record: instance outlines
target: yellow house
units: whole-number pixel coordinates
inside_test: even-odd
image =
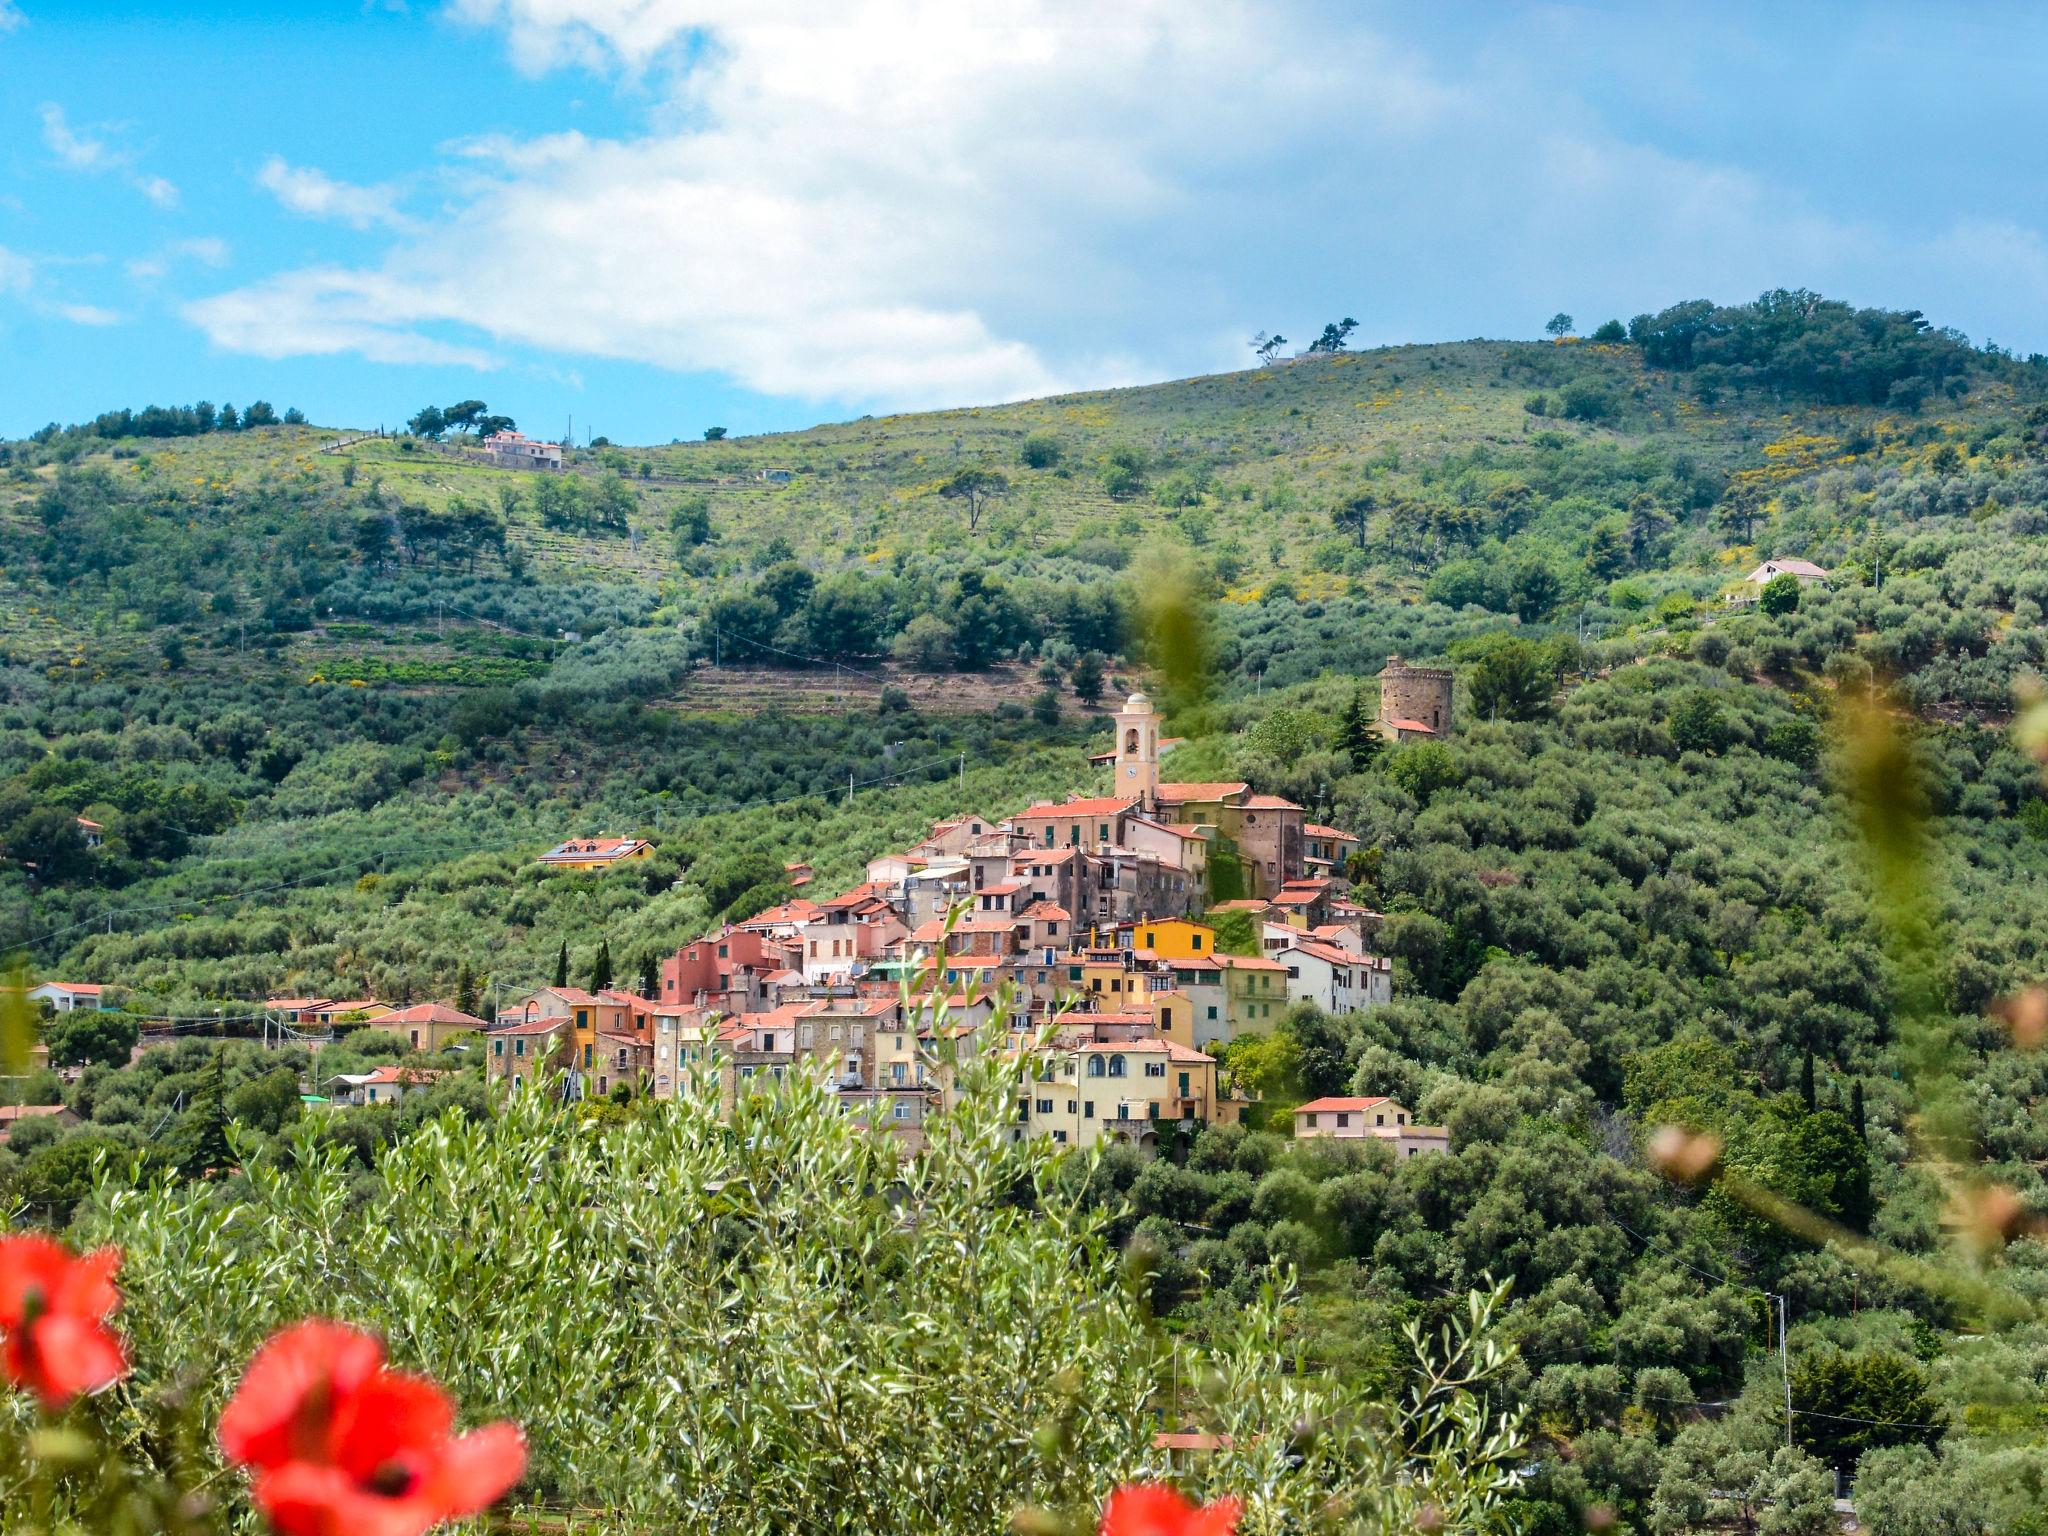
[[[1105,1139],[1144,1145],[1156,1141],[1161,1125],[1177,1123],[1187,1127],[1231,1121],[1242,1116],[1243,1104],[1218,1098],[1215,1058],[1177,1042],[1157,1037],[1131,1041],[1094,1042],[1040,1051],[1019,1087],[1018,1133],[1046,1135],[1060,1145],[1086,1146]]]
[[[653,851],[650,843],[640,839],[603,837],[599,838],[574,838],[540,856],[540,862],[554,868],[581,871],[609,869],[622,863],[648,858]]]
[[[1121,952],[1096,951],[1084,958],[1080,967],[1082,988],[1098,1001],[1098,1005],[1116,1010],[1139,1007],[1145,995],[1146,982],[1143,974],[1127,966]]]
[[[1202,959],[1216,954],[1216,931],[1207,925],[1182,918],[1167,918],[1142,921],[1135,926],[1134,941],[1136,948],[1150,951],[1165,959]]]

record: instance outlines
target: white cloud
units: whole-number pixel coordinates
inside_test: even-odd
[[[197,236],[176,241],[168,248],[173,254],[188,258],[204,266],[218,268],[226,265],[231,258],[231,250],[227,241],[217,236]]]
[[[1730,298],[1786,281],[1848,291],[1918,249],[1931,269],[2032,273],[2040,247],[2031,231],[1901,232],[1837,216],[1759,173],[1662,152],[1611,132],[1564,79],[1467,49],[1451,74],[1390,43],[1347,9],[1268,0],[839,0],[450,0],[458,19],[499,29],[521,68],[587,67],[631,77],[626,99],[653,103],[638,135],[481,136],[445,146],[460,196],[433,217],[399,222],[392,186],[354,187],[274,159],[264,181],[293,211],[389,232],[373,261],[281,273],[188,308],[218,345],[274,357],[355,351],[380,360],[496,363],[505,352],[608,358],[724,375],[753,390],[858,409],[1008,399],[1217,366],[1220,335],[1279,327],[1297,336],[1347,312],[1361,317],[1360,342],[1533,332],[1559,306],[1628,313],[1696,292]]]
[[[172,241],[147,255],[131,258],[123,264],[129,276],[139,282],[154,282],[166,276],[174,264],[180,261],[190,261],[204,267],[217,269],[226,265],[230,258],[230,247],[224,239],[212,236],[201,236]]]
[[[355,353],[380,363],[460,365],[486,369],[498,366],[499,359],[484,350],[423,335],[416,327],[439,319],[450,306],[444,298],[423,299],[392,280],[374,275],[321,267],[290,273],[185,306],[184,313],[220,347],[270,358]]]
[[[272,193],[286,210],[308,218],[341,222],[364,230],[378,223],[398,223],[396,190],[387,186],[364,186],[338,181],[311,167],[292,167],[281,157],[273,155],[266,160],[255,177],[259,186]]]
[[[533,68],[564,58],[645,68],[685,36],[715,33],[715,46],[669,82],[661,130],[623,141],[564,134],[536,140],[485,139],[450,147],[488,181],[469,203],[408,235],[349,283],[297,273],[193,311],[220,344],[284,355],[311,337],[327,349],[352,337],[388,353],[396,332],[430,322],[469,327],[505,343],[724,373],[755,390],[813,399],[898,405],[1012,397],[1128,378],[1122,342],[1089,340],[1090,314],[1130,298],[1136,275],[1107,268],[1088,226],[1187,217],[1186,166],[1243,162],[1247,140],[1265,148],[1309,130],[1302,113],[1349,99],[1348,118],[1395,128],[1429,117],[1446,95],[1364,38],[1341,65],[1315,51],[1284,17],[1237,2],[1187,12],[1165,0],[1139,0],[1106,13],[1079,0],[1050,0],[968,13],[940,0],[860,0],[839,10],[772,0],[728,25],[721,7],[651,0],[570,6],[565,0],[460,0],[460,15],[506,26],[515,56]],[[1071,312],[1073,337],[1054,348],[1023,339],[1022,323],[1049,306]],[[1294,98],[1300,111],[1274,117],[1274,98]],[[303,201],[341,208],[318,186]],[[372,317],[361,306],[372,290],[386,305]],[[354,204],[359,223],[381,208]]]
[[[103,326],[118,323],[123,318],[117,313],[99,306],[52,296],[47,278],[49,267],[69,264],[60,259],[32,257],[0,246],[0,298],[14,299],[31,314],[62,319],[76,324]]]
[[[135,170],[135,154],[96,135],[107,130],[77,130],[69,122],[61,106],[46,102],[40,109],[44,143],[63,167],[91,174],[117,172],[131,186],[159,208],[174,208],[179,202],[179,190],[169,179]]]
[[[24,25],[27,19],[12,0],[0,0],[0,33],[10,32]]]
[[[103,142],[77,132],[71,128],[61,107],[54,103],[46,103],[40,110],[45,144],[65,166],[73,169],[95,171],[111,168],[117,162],[113,154]]]

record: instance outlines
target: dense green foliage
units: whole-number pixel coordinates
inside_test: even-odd
[[[901,1162],[892,1134],[845,1117],[815,1085],[743,1101],[727,1121],[707,1094],[659,1106],[562,1108],[533,1093],[483,1121],[447,1112],[390,1150],[367,1181],[303,1129],[256,1153],[236,1188],[197,1184],[101,1189],[77,1217],[80,1239],[121,1243],[134,1380],[91,1406],[137,1454],[164,1456],[172,1439],[143,1428],[212,1417],[254,1345],[271,1329],[306,1314],[344,1317],[385,1335],[395,1357],[448,1383],[470,1415],[519,1421],[531,1449],[523,1501],[577,1512],[578,1528],[938,1533],[1002,1530],[1021,1509],[1084,1526],[1115,1482],[1168,1468],[1151,1439],[1158,1421],[1195,1423],[1228,1438],[1191,1481],[1247,1500],[1246,1532],[1288,1532],[1325,1515],[1380,1533],[1411,1529],[1425,1508],[1436,1530],[1477,1532],[1520,1453],[1517,1418],[1488,1401],[1504,1359],[1491,1340],[1491,1293],[1457,1309],[1434,1338],[1418,1338],[1392,1392],[1284,1370],[1282,1297],[1269,1286],[1230,1334],[1198,1349],[1153,1327],[1101,1220],[1063,1189],[1064,1164],[1045,1143],[1012,1141],[1009,1074],[972,1070],[967,1097],[920,1156]],[[3,1499],[0,1527],[27,1518],[26,1500]]]

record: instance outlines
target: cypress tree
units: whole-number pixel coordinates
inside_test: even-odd
[[[235,1155],[228,1136],[229,1113],[227,1109],[224,1058],[226,1049],[218,1046],[182,1126],[184,1147],[179,1167],[190,1178],[209,1173],[224,1174],[233,1166]]]
[[[640,995],[651,1000],[658,1000],[660,985],[660,958],[652,951],[642,958],[640,969]]]
[[[1816,1065],[1814,1051],[1809,1047],[1804,1055],[1800,1083],[1800,1091],[1807,1113],[1813,1113],[1817,1110],[1816,1076]]]
[[[1363,687],[1355,690],[1340,719],[1338,745],[1350,760],[1355,770],[1363,771],[1384,744],[1374,726],[1373,718],[1365,706]]]
[[[1860,1140],[1867,1138],[1865,1100],[1862,1082],[1859,1078],[1852,1084],[1850,1104],[1850,1117],[1855,1131]]]
[[[458,1011],[475,1017],[478,1005],[476,980],[469,963],[465,961],[459,966],[453,1007]]]
[[[569,956],[566,941],[563,941],[559,951],[555,969],[554,986],[558,988],[566,987],[568,983],[569,965]]]
[[[613,969],[609,950],[608,939],[601,939],[596,956],[593,962],[589,990],[595,993],[603,992],[611,987],[613,978]]]

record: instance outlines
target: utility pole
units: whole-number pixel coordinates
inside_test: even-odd
[[[964,793],[965,783],[965,761],[966,755],[964,751],[959,754],[959,786]]]
[[[1793,1412],[1787,1348],[1787,1309],[1785,1296],[1781,1293],[1776,1296],[1779,1318],[1779,1348],[1782,1380],[1784,1389],[1786,1424],[1786,1442],[1789,1449],[1793,1444]]]

